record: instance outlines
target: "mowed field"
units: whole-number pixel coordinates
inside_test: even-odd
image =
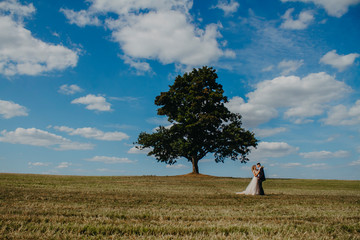
[[[182,176],[166,177],[147,176],[131,177],[94,177],[0,174],[0,239],[360,239],[360,181],[269,179],[263,184],[267,196],[250,196],[236,195],[235,192],[244,190],[251,179]]]

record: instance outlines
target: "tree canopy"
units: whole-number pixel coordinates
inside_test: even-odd
[[[163,92],[155,98],[155,103],[158,107],[157,114],[167,116],[169,121],[172,125],[168,127],[161,126],[153,133],[140,132],[137,143],[138,149],[151,148],[149,156],[153,155],[160,162],[164,162],[168,164],[175,164],[179,158],[185,158],[193,164],[193,173],[199,174],[198,162],[209,153],[213,153],[215,162],[223,162],[227,157],[234,161],[239,160],[243,163],[250,160],[246,157],[250,152],[252,147],[256,148],[258,142],[253,133],[242,128],[241,115],[229,111],[224,104],[228,101],[221,84],[216,83],[217,76],[216,69],[206,67],[195,69],[190,73],[186,73],[182,76],[177,76],[172,86],[170,84],[168,92]]]

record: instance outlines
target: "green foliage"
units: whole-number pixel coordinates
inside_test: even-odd
[[[155,133],[150,134],[145,132],[140,133],[137,143],[139,149],[152,148],[148,155],[154,155],[158,161],[170,164],[176,163],[176,159],[183,157],[193,163],[193,172],[198,173],[197,162],[209,153],[213,153],[216,162],[223,162],[227,158],[244,162],[248,161],[247,155],[249,154],[251,147],[257,147],[257,141],[253,133],[242,128],[241,115],[230,112],[224,105],[227,101],[227,97],[223,95],[224,91],[221,84],[216,83],[217,75],[214,69],[205,67],[192,71],[176,78],[174,84],[170,86],[168,92],[162,92],[155,100],[155,104],[160,107],[157,109],[158,115],[165,115],[172,124],[170,128],[160,126]]]

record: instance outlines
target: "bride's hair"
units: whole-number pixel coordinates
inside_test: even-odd
[[[251,169],[252,169],[253,172],[256,168],[256,165],[253,165]]]

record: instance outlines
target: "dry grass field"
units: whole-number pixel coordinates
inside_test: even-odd
[[[0,239],[360,239],[360,181],[268,179],[264,184],[266,196],[242,196],[233,194],[244,189],[251,179],[221,178],[206,176],[199,177],[185,176],[163,177],[148,176],[136,177],[92,177],[0,174]]]

